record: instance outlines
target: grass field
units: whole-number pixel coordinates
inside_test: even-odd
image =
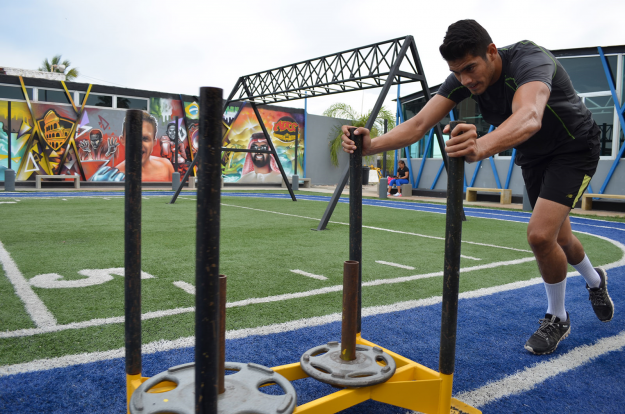
[[[123,347],[123,277],[110,270],[124,267],[124,197],[83,197],[17,198],[10,204],[0,204],[0,241],[5,252],[0,269],[0,368],[72,355],[116,350]],[[222,197],[220,272],[228,276],[227,331],[234,331],[332,315],[341,312],[342,262],[348,259],[348,205],[339,202],[326,231],[313,231],[327,204],[327,198],[303,197],[297,202],[282,198],[251,197],[224,193]],[[363,308],[391,305],[439,296],[442,286],[445,217],[441,206],[428,205],[421,211],[402,208],[415,203],[390,201],[382,205],[363,205]],[[143,342],[171,341],[194,336],[195,234],[196,203],[194,195],[182,195],[175,205],[165,204],[169,197],[155,196],[146,191],[143,201],[142,271],[148,274],[142,282]],[[506,212],[484,210],[482,217],[470,217],[463,225],[461,293],[539,278],[538,269],[525,239],[526,221],[506,218]],[[619,261],[624,254],[619,245],[603,237],[577,232],[595,266]],[[16,269],[53,320],[33,318],[8,273]]]

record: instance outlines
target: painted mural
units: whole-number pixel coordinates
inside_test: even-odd
[[[304,113],[300,110],[293,110],[273,108],[259,108],[260,114],[286,175],[291,177],[295,172],[295,150],[297,141],[297,171],[301,176],[304,145],[303,133],[304,129]],[[234,152],[223,152],[222,157],[223,176],[225,182],[245,184],[281,184],[282,178],[277,163],[273,155],[260,152],[256,153]],[[224,114],[224,123],[226,130],[223,142],[223,147],[228,148],[265,151],[270,149],[266,138],[252,108],[248,105],[228,107]]]
[[[11,131],[8,127],[8,106],[6,101],[0,101],[0,180],[4,180],[4,171],[8,166],[9,156],[18,181],[34,180],[35,175],[80,175],[84,181],[123,181],[125,177],[125,138],[123,128],[126,111],[108,108],[75,108],[70,105],[39,103],[11,102]],[[197,102],[182,102],[177,99],[150,98],[149,113],[144,113],[142,149],[142,181],[171,181],[172,174],[176,169],[183,175],[197,154],[199,131],[199,107]],[[261,108],[260,113],[286,174],[291,176],[295,171],[295,143],[298,142],[297,169],[301,175],[303,154],[303,111],[277,108]],[[222,156],[223,177],[226,182],[253,184],[279,184],[282,180],[276,161],[271,154],[224,152]],[[251,107],[240,103],[231,105],[226,110],[223,118],[224,134],[223,147],[268,150],[269,145]],[[11,139],[11,154],[7,153]]]

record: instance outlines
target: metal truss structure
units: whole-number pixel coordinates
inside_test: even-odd
[[[283,177],[292,199],[296,200],[292,190],[258,110],[258,105],[273,104],[301,99],[376,88],[383,88],[380,93],[365,127],[371,130],[391,86],[410,83],[419,82],[427,101],[431,98],[430,92],[419,56],[414,38],[410,35],[336,53],[265,71],[239,77],[224,105],[224,110],[231,102],[248,102],[254,111]],[[349,166],[347,166],[316,230],[324,230],[328,223],[349,177]],[[444,147],[442,129],[437,124],[435,131],[446,169],[448,162]],[[195,166],[195,158],[182,181],[184,183]],[[170,202],[174,203],[182,187],[182,183]],[[250,150],[239,150],[245,152],[253,152]]]
[[[230,101],[252,100],[259,104],[270,104],[312,97],[383,87],[390,77],[393,68],[393,84],[409,83],[425,80],[418,57],[412,36],[406,36],[304,61],[281,67],[240,77],[229,98]],[[406,46],[411,48],[413,53],[406,55]],[[403,64],[401,68],[395,68],[398,62]]]

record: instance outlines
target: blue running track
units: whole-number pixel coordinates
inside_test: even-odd
[[[479,407],[484,413],[612,413],[625,412],[625,382],[621,379],[625,368],[625,321],[620,304],[625,302],[625,267],[608,270],[610,294],[616,306],[616,315],[610,323],[602,323],[597,320],[590,306],[583,279],[579,276],[570,278],[567,285],[567,309],[571,316],[572,330],[570,336],[560,344],[556,352],[546,356],[534,356],[523,349],[523,344],[538,326],[537,320],[544,314],[546,305],[544,287],[540,284],[459,301],[459,308],[454,395],[472,392],[492,382],[509,378],[508,388],[503,397],[490,401]],[[125,379],[123,358],[62,368],[0,377],[0,412],[93,413],[122,413],[125,409]],[[438,356],[441,309],[440,303],[396,312],[364,317],[362,329],[363,337],[438,371]],[[307,349],[331,340],[340,340],[340,321],[317,327],[306,327],[294,331],[227,341],[227,360],[274,366],[296,362]],[[143,355],[143,375],[152,376],[172,366],[193,361],[194,356],[192,347]],[[625,244],[625,224],[575,217],[571,221],[575,230],[602,236]],[[310,379],[294,381],[299,405],[333,392],[334,388]],[[611,349],[576,367],[556,374],[554,367],[541,370],[541,366],[553,360],[555,368],[569,364],[576,353],[591,352],[602,344],[602,340],[617,343]],[[446,206],[440,205],[365,199],[364,205],[434,212],[444,214]],[[528,222],[529,213],[473,208],[465,208],[466,216]],[[406,413],[404,409],[370,401],[343,412],[351,414]],[[509,377],[530,367],[547,374],[545,380],[536,382],[530,389],[515,392],[524,382]],[[124,193],[55,193],[35,193],[45,197],[68,197],[79,196],[108,197]],[[239,193],[224,193],[223,196],[289,198],[283,195]],[[302,200],[328,201],[329,197],[299,195]],[[16,193],[9,197],[31,197],[29,193]],[[146,195],[170,195],[171,191]]]

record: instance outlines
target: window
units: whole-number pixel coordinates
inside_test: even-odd
[[[25,100],[25,98],[21,87],[17,86],[0,85],[0,98],[4,99],[13,100]],[[26,89],[29,99],[33,99],[33,88],[27,87]]]
[[[148,107],[148,103],[147,99],[143,99],[123,97],[117,97],[117,108],[124,109],[138,109],[147,111]]]
[[[113,107],[113,96],[101,95],[90,93],[87,99],[86,104],[88,106],[108,107],[111,108]],[[80,101],[77,105],[82,105],[86,93],[80,93],[79,97]]]
[[[38,101],[57,103],[66,104],[71,104],[65,91],[59,90],[40,89],[38,91]]]
[[[618,147],[614,147],[613,143],[618,135],[614,129],[615,121],[615,110],[614,103],[603,65],[599,56],[564,58],[558,59],[569,75],[576,91],[592,114],[593,118],[601,130],[601,156],[612,156]],[[617,84],[616,78],[618,63],[618,55],[606,56],[610,74]]]

